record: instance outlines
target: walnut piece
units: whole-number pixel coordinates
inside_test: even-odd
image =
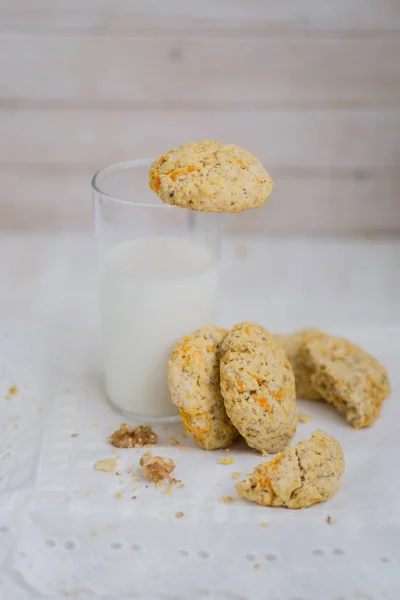
[[[117,463],[115,459],[111,458],[105,458],[107,459],[102,459],[98,460],[95,464],[94,469],[98,471],[109,472],[115,472],[117,468]]]
[[[176,465],[173,460],[169,458],[165,458],[158,456],[153,456],[151,452],[146,452],[140,460],[140,464],[142,467],[145,478],[151,482],[158,483],[165,479],[166,479],[171,483],[176,483],[175,479],[170,476]]]
[[[110,443],[116,447],[125,448],[136,448],[145,446],[151,444],[155,444],[158,440],[157,435],[149,425],[140,425],[132,429],[128,424],[124,423],[113,433],[109,439]]]

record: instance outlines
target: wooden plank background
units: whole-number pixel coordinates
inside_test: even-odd
[[[8,228],[50,228],[91,227],[90,177],[95,170],[110,163],[129,158],[157,155],[184,141],[211,138],[244,145],[264,162],[277,183],[269,206],[264,210],[228,218],[228,230],[239,232],[300,232],[331,233],[371,232],[400,233],[400,3],[396,0],[304,0],[300,3],[293,0],[205,0],[1,0],[0,9],[0,226]]]

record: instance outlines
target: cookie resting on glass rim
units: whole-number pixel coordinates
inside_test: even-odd
[[[150,168],[149,179],[149,186],[160,198],[164,203],[202,212],[229,212],[236,213],[262,206],[272,191],[273,181],[261,162],[246,150],[232,144],[224,144],[208,140],[194,143],[188,143],[172,150],[154,161]]]

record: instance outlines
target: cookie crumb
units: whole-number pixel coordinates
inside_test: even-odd
[[[260,566],[260,562],[255,562],[254,564],[254,568],[256,569],[260,568],[261,564]]]
[[[222,458],[218,459],[218,463],[221,464],[227,465],[232,464],[234,463],[234,459],[230,457],[226,457],[228,458]]]
[[[261,522],[260,525],[260,527],[264,528],[269,527],[269,524],[266,522]]]
[[[98,424],[96,422],[92,422],[91,425],[91,427],[96,428],[98,427]]]
[[[183,517],[184,515],[185,514],[181,511],[179,511],[175,514],[176,518],[178,518],[179,519]]]
[[[310,422],[312,419],[312,417],[308,415],[300,413],[298,413],[298,422],[304,424]]]
[[[328,515],[326,521],[327,523],[331,525],[335,525],[336,523],[336,522],[333,518]]]
[[[117,463],[115,459],[111,458],[107,458],[105,459],[101,459],[96,462],[94,466],[94,469],[98,471],[109,472],[115,472],[117,467]]]
[[[92,530],[91,535],[91,537],[97,537],[98,535],[98,531],[96,530]]]
[[[235,501],[235,499],[233,497],[229,496],[222,496],[221,498],[221,502],[226,503],[234,503]]]
[[[77,438],[79,435],[79,433],[74,433],[72,434],[71,435],[72,438]]]
[[[232,478],[236,480],[237,479],[240,477],[240,472],[233,472],[232,474]]]
[[[7,401],[11,401],[13,396],[19,394],[19,390],[18,386],[14,385],[12,386],[10,386],[10,387],[7,394],[6,394],[5,398]]]
[[[262,456],[264,457],[268,457],[269,455],[269,453],[265,450],[263,449],[261,452]]]
[[[115,494],[115,498],[118,499],[123,499],[123,497],[124,497],[122,493],[119,492]]]
[[[183,489],[185,487],[183,483],[181,483],[177,486],[181,489]]]
[[[44,414],[45,411],[43,407],[40,407],[37,411],[38,414]]]
[[[137,498],[137,496],[132,496],[132,500],[136,500]]]
[[[186,451],[186,447],[182,444],[176,438],[172,437],[170,439],[170,444],[174,446],[177,446],[180,450],[185,451]]]
[[[140,465],[143,469],[143,473],[146,479],[154,483],[160,482],[166,479],[171,483],[177,483],[171,476],[172,471],[174,470],[176,465],[172,459],[158,456],[153,456],[151,452],[146,452],[140,460]]]
[[[140,425],[132,429],[127,423],[122,423],[119,429],[114,432],[109,439],[109,442],[116,447],[125,448],[137,448],[145,446],[153,445],[158,441],[158,437],[151,427],[148,425]]]

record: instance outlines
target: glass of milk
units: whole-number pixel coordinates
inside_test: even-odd
[[[203,326],[216,324],[218,292],[218,269],[222,228],[222,218],[220,214],[194,212],[164,204],[148,186],[148,173],[152,159],[141,159],[116,164],[97,173],[92,180],[95,226],[100,248],[100,307],[103,337],[106,394],[111,404],[133,420],[160,421],[174,420],[177,415],[176,407],[172,404],[167,384],[167,363],[176,341]]]

